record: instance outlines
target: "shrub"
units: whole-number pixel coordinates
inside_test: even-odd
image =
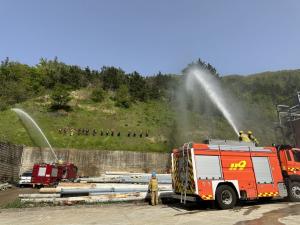
[[[105,91],[101,88],[96,88],[98,89],[94,89],[91,94],[91,99],[95,102],[102,102],[104,100],[105,96]]]
[[[69,92],[64,88],[62,87],[56,87],[51,95],[51,102],[52,100],[51,107],[49,107],[53,110],[58,110],[62,109],[66,110],[70,110],[70,105],[69,107],[68,103],[71,99]]]

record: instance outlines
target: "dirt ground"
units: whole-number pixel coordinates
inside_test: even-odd
[[[17,199],[19,194],[23,194],[38,193],[38,189],[27,188],[23,188],[11,187],[13,188],[4,191],[0,191],[0,208],[16,200]]]
[[[266,204],[249,203],[231,210],[219,210],[193,204],[183,205],[176,203],[166,205],[150,206],[144,203],[116,204],[109,204],[89,206],[65,206],[18,209],[4,209],[0,210],[0,225],[50,225],[54,224],[67,225],[122,225],[176,225],[183,224],[187,225],[212,224],[256,225],[266,224],[277,225],[285,224],[294,225],[298,225],[300,220],[300,203],[294,203],[274,202]]]

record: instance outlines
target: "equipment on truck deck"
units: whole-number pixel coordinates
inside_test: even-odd
[[[60,181],[65,180],[72,181],[76,179],[78,170],[76,166],[74,164],[70,163],[53,163],[51,164],[41,163],[39,164],[34,164],[32,172],[32,182],[33,186],[49,186],[57,184]]]
[[[294,148],[290,146],[264,147],[256,147],[248,143],[229,141],[211,140],[205,144],[195,143],[189,143],[185,144],[179,149],[174,149],[172,155],[172,182],[173,190],[184,204],[187,199],[195,197],[202,200],[215,200],[220,208],[225,209],[234,207],[238,199],[244,200],[263,199],[277,197],[288,197],[292,201],[300,201],[300,149]]]
[[[284,143],[292,143],[296,146],[300,146],[300,91],[297,91],[296,95],[293,100],[290,98],[286,100],[284,104],[277,105],[277,109],[278,123],[276,127],[276,130],[280,131],[278,134],[278,138],[282,139],[283,144]]]

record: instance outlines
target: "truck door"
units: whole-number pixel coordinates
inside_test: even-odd
[[[259,197],[273,197],[269,195],[272,195],[274,191],[274,183],[271,169],[269,159],[268,157],[263,157],[260,156],[256,157],[252,157],[253,167],[255,175],[257,188],[258,196]]]
[[[39,183],[43,184],[45,182],[46,172],[47,167],[40,166],[38,169],[38,171]]]
[[[212,185],[212,181],[215,180],[219,180],[223,179],[223,176],[221,167],[220,163],[220,159],[218,155],[195,155],[196,175],[198,182],[198,193],[203,200],[212,200],[214,195],[214,191]]]
[[[291,172],[291,174],[296,175],[300,175],[300,148],[299,150],[297,149],[294,149],[290,150],[291,155],[292,159],[293,159],[289,165],[289,169],[288,167],[289,172]]]

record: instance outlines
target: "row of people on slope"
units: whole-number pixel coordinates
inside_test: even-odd
[[[73,136],[76,135],[81,136],[79,135],[84,135],[89,136],[90,134],[94,136],[95,136],[98,134],[101,136],[116,136],[120,137],[121,136],[121,132],[119,130],[118,132],[112,129],[105,130],[101,129],[101,130],[84,128],[69,128],[65,127],[67,128],[62,128],[58,129],[58,131],[60,134]],[[143,136],[148,137],[149,137],[149,130],[143,131],[142,130],[138,132],[134,131],[128,131],[126,135],[128,136],[126,137],[136,137],[138,136],[142,138]]]
[[[242,132],[244,131],[239,131],[239,141],[248,142],[252,142],[256,145],[254,146],[258,146],[259,142],[258,141],[253,134],[252,131],[248,131],[247,133]]]

